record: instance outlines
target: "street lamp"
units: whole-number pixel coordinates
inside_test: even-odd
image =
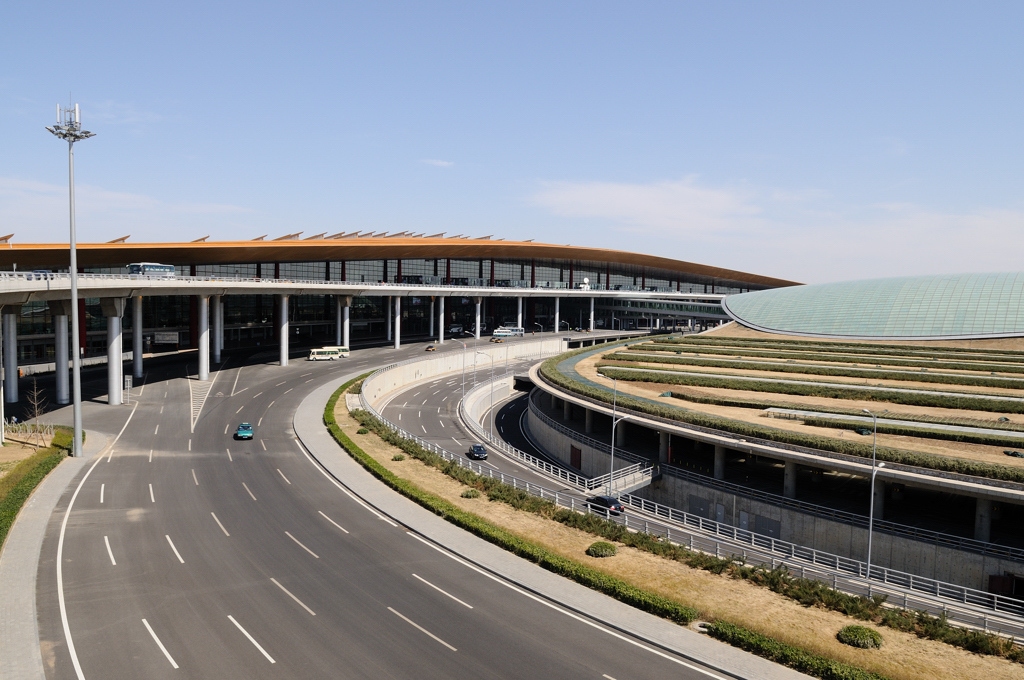
[[[867,557],[867,579],[871,578],[870,570],[871,566],[873,527],[873,520],[875,500],[875,480],[878,469],[885,467],[884,462],[876,466],[877,421],[877,415],[866,408],[861,410],[870,415],[873,420],[872,472],[870,477],[869,510],[869,527]]]
[[[462,361],[462,399],[464,402],[465,396],[465,373],[466,361],[465,357],[467,348],[466,342],[456,340],[463,346]]]
[[[615,429],[620,422],[632,416],[628,415],[616,418],[617,402],[617,379],[613,379],[613,406],[611,436],[611,446],[610,450],[611,454],[610,467],[608,486],[608,495],[612,497],[614,466],[615,436]]]
[[[489,359],[491,370],[491,381],[489,386],[490,396],[490,435],[493,441],[494,435],[494,422],[493,399],[494,377],[494,365],[493,358],[488,354],[481,351],[476,351],[474,356],[478,354],[482,355]]]
[[[58,104],[56,108],[56,122],[54,126],[46,128],[50,133],[68,142],[69,158],[70,262],[69,269],[70,277],[73,399],[73,454],[77,457],[82,457],[82,416],[80,362],[76,233],[75,226],[74,165],[73,143],[96,135],[81,128],[79,105],[75,103],[74,108],[63,108]],[[57,370],[67,370],[65,365]]]

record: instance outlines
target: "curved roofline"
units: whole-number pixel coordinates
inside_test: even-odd
[[[734,270],[656,256],[610,249],[516,241],[458,238],[363,237],[355,238],[264,241],[97,243],[78,243],[78,261],[80,266],[112,266],[134,261],[154,261],[172,264],[224,264],[244,262],[282,262],[436,258],[467,259],[521,259],[566,260],[637,266],[674,273],[742,283],[770,288],[799,285],[795,282]],[[0,244],[0,265],[17,264],[22,267],[64,265],[68,262],[68,244],[7,244]]]

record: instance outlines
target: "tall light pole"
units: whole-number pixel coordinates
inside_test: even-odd
[[[615,436],[615,429],[620,422],[629,418],[629,415],[616,418],[617,402],[617,379],[613,379],[613,406],[611,436],[611,447],[610,449],[611,455],[608,488],[608,495],[612,497],[614,466]]]
[[[476,353],[484,356],[489,359],[491,370],[491,381],[489,386],[490,396],[490,433],[492,440],[494,437],[494,416],[493,405],[494,371],[494,365],[493,358],[488,354],[481,351],[476,351]]]
[[[871,578],[870,572],[871,566],[872,548],[874,507],[875,503],[875,482],[877,470],[885,466],[884,462],[876,466],[877,417],[876,414],[867,409],[862,409],[862,411],[871,415],[873,422],[872,470],[870,481],[869,527],[867,557],[867,579]]]
[[[73,145],[77,142],[96,135],[81,128],[79,105],[63,108],[58,104],[56,108],[56,122],[54,126],[45,128],[52,134],[68,142],[69,160],[70,262],[69,269],[70,277],[72,356],[73,406],[73,454],[77,457],[82,457],[82,415],[78,302],[77,251],[75,221],[74,172],[74,160]],[[65,365],[57,370],[67,370]]]
[[[467,347],[467,343],[462,341],[457,341],[463,346],[462,361],[462,399],[464,402],[465,396],[465,377],[466,359],[465,359]]]

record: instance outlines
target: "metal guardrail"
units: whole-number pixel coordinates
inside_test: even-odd
[[[1024,644],[1024,601],[875,566],[866,574],[863,562],[812,549],[724,524],[627,494],[619,498],[626,505],[655,517],[673,522],[675,526],[625,514],[618,517],[596,512],[633,530],[646,532],[691,549],[722,557],[732,557],[744,563],[776,568],[783,567],[795,574],[831,585],[833,589],[852,594],[868,596],[882,594],[896,598],[889,601],[894,605],[944,616],[959,625],[1009,636],[1019,644]],[[432,452],[484,476],[490,477],[574,511],[596,513],[594,509],[569,494],[561,493],[478,464],[410,433],[390,422],[371,406],[365,394],[360,392],[360,405],[392,431]],[[367,380],[398,365],[393,364],[374,372]],[[521,460],[532,458],[546,465],[551,465],[522,452]]]

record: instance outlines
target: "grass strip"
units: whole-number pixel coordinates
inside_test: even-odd
[[[49,472],[68,456],[72,446],[72,433],[65,428],[57,428],[50,446],[38,450],[31,456],[20,462],[0,480],[0,546],[4,543],[8,533],[23,505],[36,487]]]
[[[1008,447],[1024,448],[1024,438],[1018,437],[1014,438],[980,433],[974,433],[951,430],[940,430],[901,424],[879,423],[876,428],[878,433],[927,439],[942,440],[984,445]],[[793,417],[809,426],[857,431],[872,428],[872,424],[861,421],[848,421],[837,419],[797,416]]]
[[[818,365],[798,365],[774,362],[761,362],[749,360],[736,360],[638,355],[633,352],[617,352],[606,356],[603,360],[636,363],[692,366],[762,371],[795,374],[863,378],[886,380],[1002,388],[1009,389],[1024,389],[1024,379],[997,378],[985,376],[940,374],[921,371],[897,371],[873,368],[845,367]]]
[[[870,343],[860,343],[829,341],[808,341],[775,339],[763,340],[716,337],[701,337],[687,336],[679,338],[669,337],[658,341],[667,344],[720,345],[740,347],[767,347],[809,349],[822,352],[848,352],[852,350],[865,354],[887,354],[897,356],[919,356],[961,358],[967,355],[978,361],[999,361],[1024,362],[1024,351],[1014,350],[984,350],[939,346],[933,348],[908,345],[893,345],[882,342]]]

